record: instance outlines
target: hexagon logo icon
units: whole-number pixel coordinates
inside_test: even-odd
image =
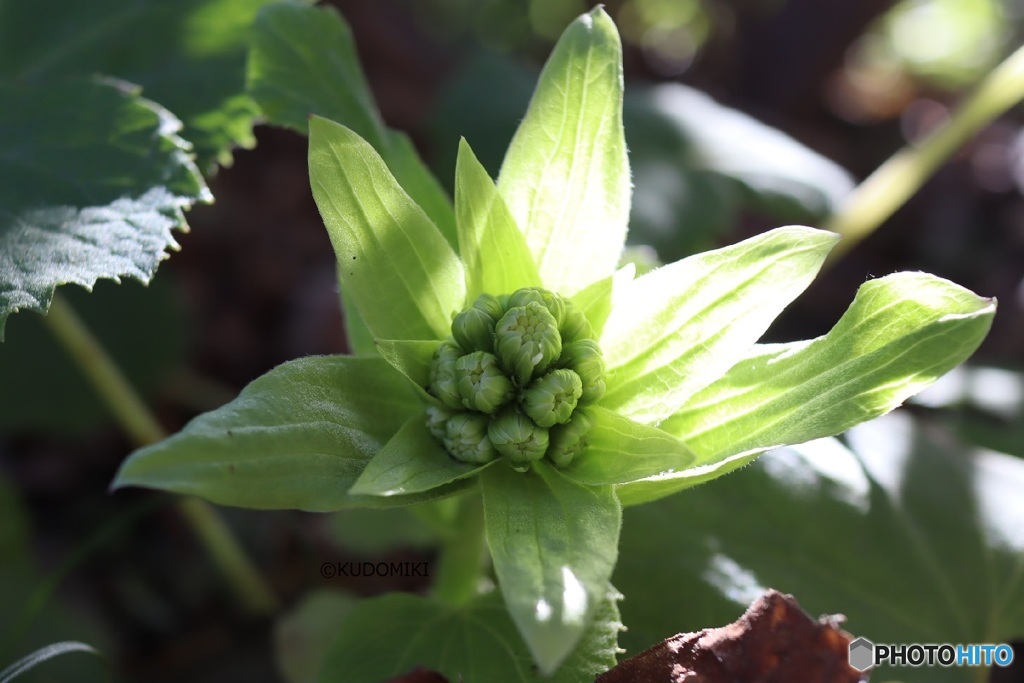
[[[863,637],[859,637],[849,643],[849,664],[854,668],[862,672],[873,666],[874,652],[874,644],[870,641]]]

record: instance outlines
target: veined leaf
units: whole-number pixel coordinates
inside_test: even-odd
[[[360,66],[350,29],[339,13],[332,7],[311,7],[302,2],[288,1],[271,4],[262,10],[255,21],[247,73],[248,89],[271,122],[307,135],[309,115],[313,114],[341,123],[354,131],[377,150],[401,186],[424,211],[454,248],[458,248],[453,207],[449,197],[424,164],[407,136],[384,125]]]
[[[310,142],[309,163],[313,193],[328,230],[338,259],[343,288],[347,286],[361,316],[376,337],[388,339],[435,339],[448,337],[452,316],[461,309],[466,295],[463,268],[455,252],[423,211],[397,183],[380,157],[371,146],[348,128],[315,116],[310,122]]]
[[[590,624],[607,588],[608,579],[616,561],[621,508],[610,486],[602,487],[581,487],[538,460],[527,473],[516,472],[502,463],[481,473],[487,539],[500,589],[513,619],[542,673],[551,674],[569,656]]]
[[[615,25],[601,7],[577,19],[564,32],[544,68],[525,117],[510,145],[497,184],[527,242],[545,287],[568,296],[615,270],[626,237],[631,187],[622,122],[622,87],[621,46]]]
[[[618,631],[621,627],[616,602],[621,596],[607,589],[589,626],[563,667],[548,677],[537,671],[499,595],[492,593],[457,606],[418,596],[398,593],[360,602],[345,619],[321,670],[319,683],[377,683],[409,673],[418,666],[439,672],[451,681],[485,681],[489,683],[593,683],[595,677],[614,666]]]
[[[705,487],[625,511],[621,558],[614,580],[628,597],[623,606],[626,649],[636,653],[670,631],[692,631],[733,618],[765,586],[800,595],[801,604],[812,614],[844,613],[844,630],[880,643],[997,643],[1018,640],[1024,632],[1024,510],[1020,493],[1024,488],[1024,461],[1007,455],[960,447],[945,430],[898,412],[855,428],[846,435],[850,448],[831,438],[768,453],[750,467]],[[877,669],[870,678],[918,683],[973,683],[988,676],[982,668],[926,666]]]
[[[593,419],[593,426],[586,436],[587,449],[562,471],[565,476],[581,484],[593,486],[621,484],[661,474],[674,474],[693,466],[697,458],[682,442],[659,429],[638,423],[599,406],[587,408],[587,414]]]
[[[429,381],[430,365],[434,354],[442,343],[438,340],[374,340],[374,344],[378,353],[393,367],[409,379],[417,393],[423,398],[430,400],[435,399],[425,391]]]
[[[503,199],[486,171],[476,158],[467,142],[463,138],[460,142],[456,171],[455,197],[459,250],[466,268],[467,300],[472,301],[481,293],[500,294],[513,292],[519,288],[540,286],[541,282],[525,240]]]
[[[623,287],[621,297],[617,291],[613,308],[600,342],[609,368],[608,392],[601,404],[640,423],[656,423],[674,413],[691,395],[722,375],[754,344],[784,307],[810,284],[838,236],[809,228],[795,226],[780,228],[729,247],[694,256],[650,272]]]
[[[590,323],[595,337],[600,338],[613,306],[615,294],[628,286],[631,281],[635,278],[636,268],[634,264],[628,263],[614,273],[589,285],[572,297],[573,303],[581,309]]]
[[[182,210],[197,201],[207,201],[211,197],[187,153],[188,145],[175,134],[181,125],[169,112],[139,97],[135,87],[84,79],[43,86],[17,86],[0,83],[0,341],[8,314],[23,308],[45,313],[57,286],[73,282],[90,290],[97,280],[131,277],[148,283],[167,250],[177,248],[171,230],[186,228]]]
[[[680,411],[661,424],[661,428],[681,438],[699,457],[699,463],[713,464],[736,454],[750,453],[836,434],[889,411],[969,357],[987,334],[995,309],[995,303],[938,277],[920,273],[900,273],[863,284],[849,310],[827,335],[808,342],[758,346],[722,378],[691,398]],[[675,481],[635,483],[619,489],[623,501],[630,505],[666,495],[681,487]]]
[[[475,475],[484,468],[493,465],[497,460],[482,466],[460,462],[451,457],[428,431],[425,416],[420,412],[410,418],[370,461],[350,490],[350,494],[387,497],[423,493]]]
[[[232,403],[193,419],[181,432],[161,442],[136,451],[124,462],[113,487],[141,486],[200,496],[216,503],[263,509],[292,508],[313,511],[328,511],[346,507],[403,504],[425,498],[410,496],[386,498],[352,496],[347,493],[368,463],[410,417],[423,409],[405,379],[382,359],[326,356],[305,358],[283,364],[248,385]],[[444,495],[448,490],[437,490],[431,496]]]

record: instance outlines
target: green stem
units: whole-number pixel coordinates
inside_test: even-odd
[[[80,368],[112,412],[116,420],[137,446],[143,446],[160,440],[166,436],[160,425],[100,343],[64,300],[55,294],[46,319],[51,330]],[[269,614],[277,610],[277,602],[271,590],[213,507],[197,499],[184,499],[178,502],[179,511],[191,526],[243,604],[254,613]]]
[[[945,161],[983,127],[1024,98],[1024,46],[1011,55],[988,75],[971,95],[953,112],[948,120],[919,142],[905,147],[883,164],[848,197],[843,207],[826,223],[825,228],[845,236],[828,257],[833,262],[866,237],[903,205]]]
[[[434,595],[441,600],[453,604],[462,604],[477,594],[482,576],[485,547],[484,522],[482,499],[480,495],[470,494],[462,498],[452,535],[443,542],[434,585]]]

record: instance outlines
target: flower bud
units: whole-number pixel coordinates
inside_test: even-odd
[[[484,464],[496,458],[497,454],[488,436],[488,426],[489,420],[487,416],[474,413],[460,413],[451,417],[446,424],[446,436],[443,442],[450,455],[459,461],[476,464]]]
[[[546,456],[556,467],[561,468],[568,466],[586,447],[586,436],[592,425],[592,420],[583,410],[577,410],[573,414],[569,423],[557,425],[550,430],[550,446]]]
[[[538,426],[546,428],[568,422],[582,394],[582,382],[578,374],[570,369],[556,369],[534,380],[521,395],[521,403],[524,411]]]
[[[565,309],[561,320],[559,324],[559,331],[564,343],[585,339],[592,339],[594,335],[591,325],[580,309],[570,302],[565,302]]]
[[[524,306],[531,302],[539,303],[546,306],[546,302],[541,290],[534,288],[521,288],[510,295],[508,301],[508,308]]]
[[[543,458],[549,443],[548,430],[534,425],[527,416],[515,409],[510,409],[491,419],[487,432],[490,440],[496,450],[508,459],[513,467],[522,471],[532,462]]]
[[[483,293],[473,302],[472,307],[482,311],[488,314],[496,321],[502,316],[507,309],[507,298],[504,304],[496,297],[491,294]]]
[[[426,408],[426,425],[431,435],[438,441],[443,443],[446,436],[446,424],[449,419],[456,414],[451,411],[431,405]]]
[[[492,352],[494,348],[494,330],[497,317],[493,317],[485,310],[474,306],[464,310],[454,318],[451,328],[454,339],[466,351],[481,351]]]
[[[557,365],[574,370],[580,376],[583,392],[579,402],[586,404],[598,401],[605,394],[605,365],[602,354],[597,342],[592,339],[582,339],[565,344]]]
[[[561,338],[553,317],[544,305],[531,300],[527,305],[510,308],[498,322],[496,329],[496,342],[495,346],[498,357],[504,368],[508,372],[522,385],[526,385],[535,373],[543,372],[552,361],[556,360],[561,352]]]
[[[462,349],[454,342],[450,340],[443,343],[438,349],[430,366],[428,390],[448,408],[458,410],[463,408],[458,389],[455,371],[456,360],[463,355]]]
[[[477,351],[460,357],[455,364],[455,374],[462,403],[467,408],[490,414],[505,404],[512,398],[514,391],[512,383],[504,374],[498,365],[496,357],[492,354],[481,351]]]

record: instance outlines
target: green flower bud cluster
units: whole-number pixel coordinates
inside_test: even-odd
[[[547,457],[556,467],[565,467],[586,447],[585,437],[592,424],[584,408],[600,399],[605,391],[603,358],[587,318],[571,302],[554,293],[538,288],[523,288],[510,295],[494,296],[485,293],[453,319],[451,338],[442,343],[431,362],[428,390],[441,403],[427,408],[427,428],[454,459],[479,465],[504,456],[515,469],[526,472],[531,462]]]

